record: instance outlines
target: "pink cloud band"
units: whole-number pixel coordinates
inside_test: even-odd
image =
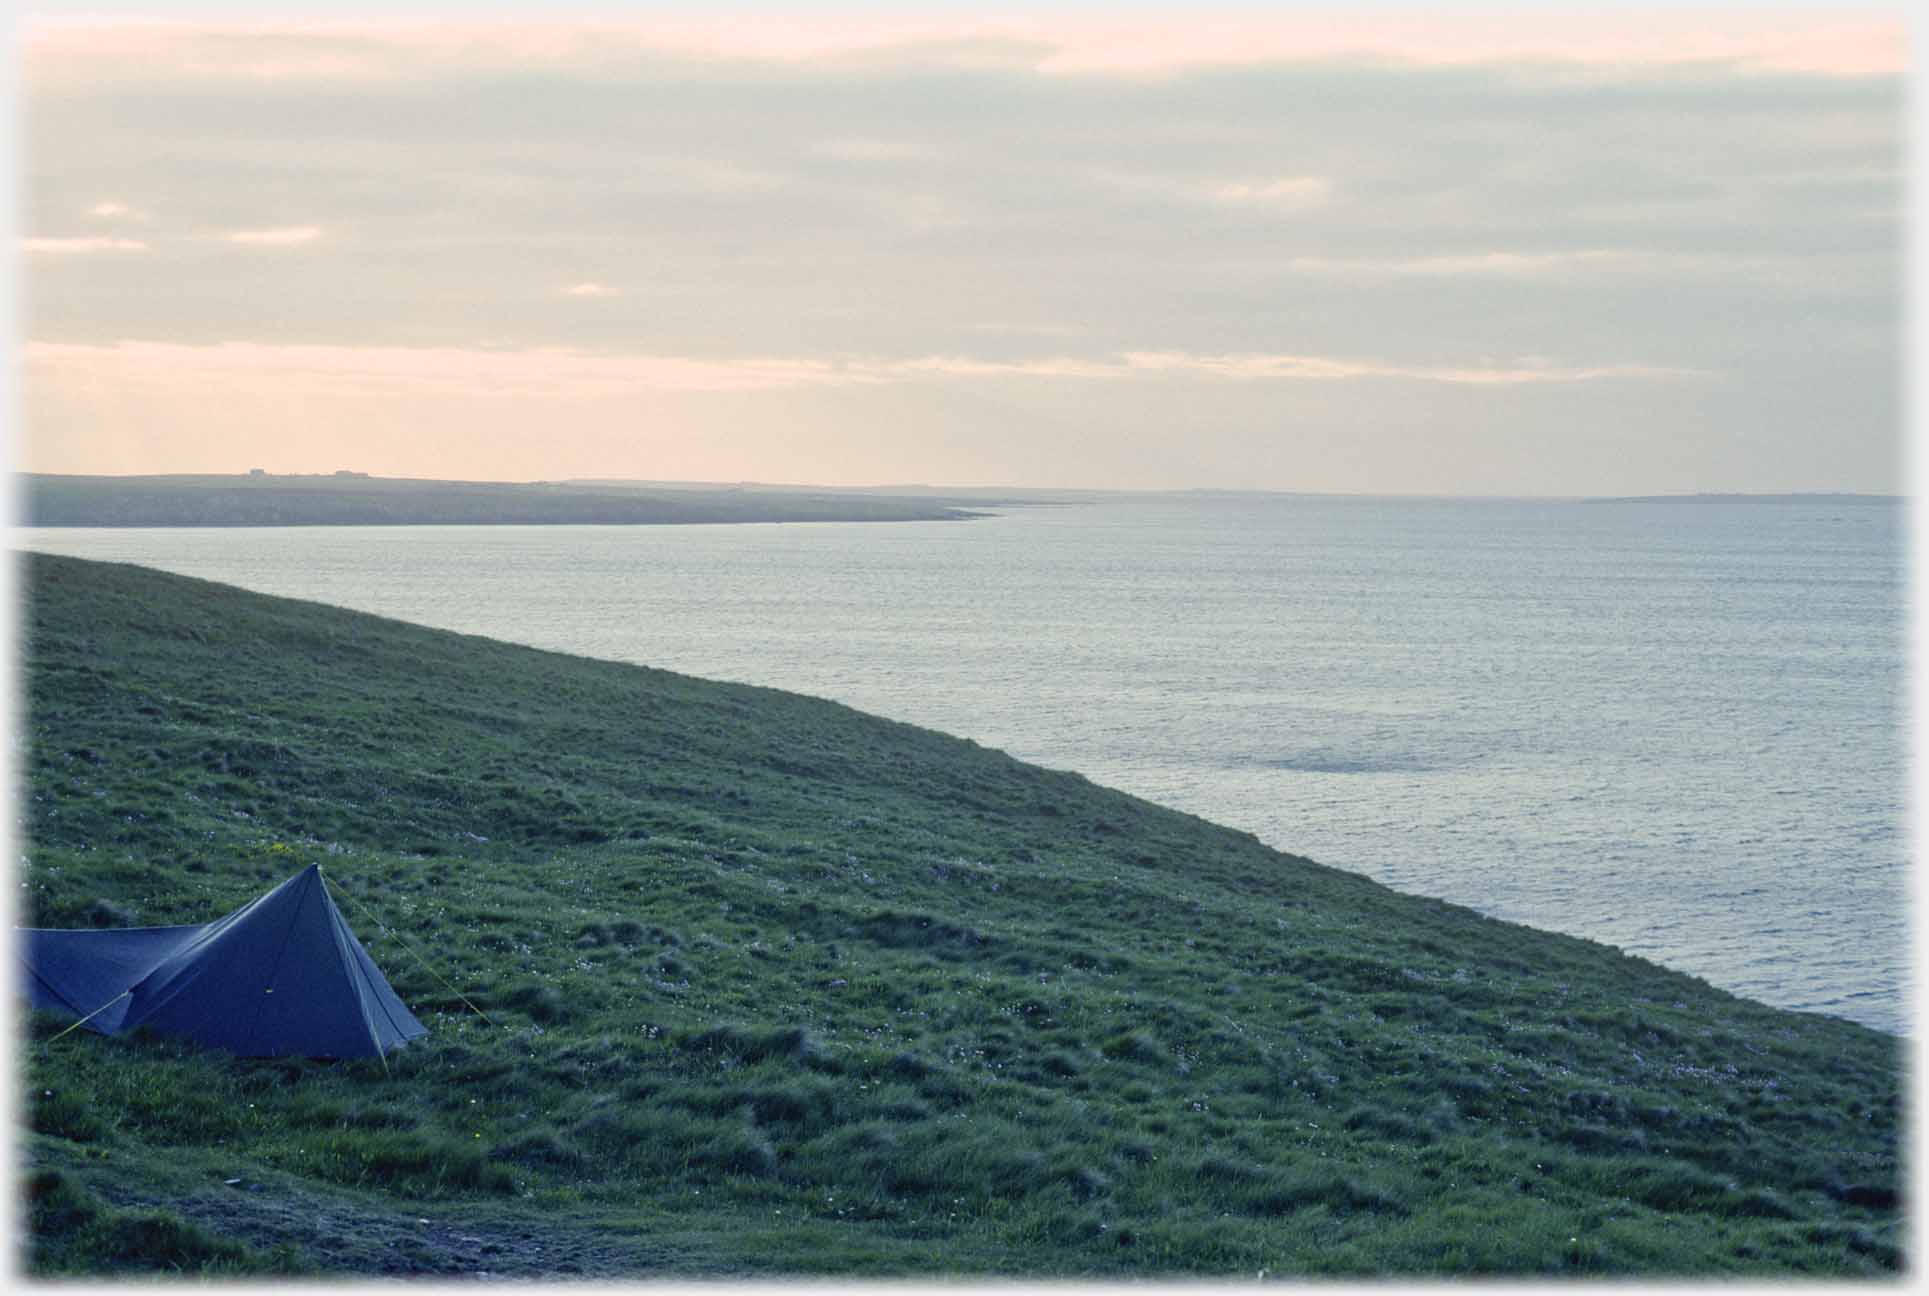
[[[1387,379],[1496,386],[1623,380],[1665,380],[1706,375],[1697,370],[1640,364],[1571,365],[1543,359],[1461,365],[1413,365],[1300,355],[1133,352],[1109,361],[1065,358],[1009,362],[938,356],[903,359],[701,358],[626,354],[594,354],[555,347],[507,350],[230,343],[203,345],[126,341],[108,345],[32,342],[24,348],[28,381],[75,381],[119,387],[196,386],[205,391],[225,386],[257,390],[461,397],[518,396],[587,400],[638,392],[734,392],[813,387],[857,387],[931,380],[988,379],[1047,379],[1109,381],[1164,377],[1251,382]]]
[[[1907,70],[1906,28],[1898,15],[1763,10],[1503,15],[1346,12],[1096,17],[1069,15],[1023,18],[779,16],[641,19],[616,23],[361,21],[218,23],[187,20],[39,19],[23,23],[21,37],[29,79],[98,75],[118,65],[145,74],[161,67],[182,78],[218,76],[258,80],[410,77],[429,69],[541,64],[587,66],[648,52],[691,59],[883,66],[899,60],[1024,69],[1049,75],[1159,75],[1187,68],[1327,60],[1385,60],[1418,65],[1552,62],[1631,68],[1718,62],[1747,70],[1857,76],[1898,76]]]

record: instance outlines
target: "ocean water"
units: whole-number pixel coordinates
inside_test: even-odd
[[[22,547],[124,561],[568,652],[801,691],[958,735],[1255,833],[1269,844],[1498,917],[1601,940],[1764,1002],[1910,1031],[1906,763],[1906,512],[1900,504],[1833,500],[1460,501],[1202,495],[1129,497],[1009,510],[977,522],[636,527],[19,530]]]

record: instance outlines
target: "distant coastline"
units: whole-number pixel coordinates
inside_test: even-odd
[[[986,510],[1088,504],[1112,497],[1216,498],[1253,501],[1331,499],[1488,502],[1541,498],[1550,503],[1698,505],[1748,503],[1860,506],[1903,504],[1905,496],[1838,492],[1755,494],[1741,492],[1583,497],[1330,495],[1325,493],[1222,488],[1146,491],[1091,488],[951,487],[911,484],[863,487],[609,479],[503,482],[380,477],[343,469],[329,474],[213,474],[101,475],[21,474],[20,524],[31,527],[245,527],[439,525],[652,525],[801,522],[962,521],[993,515]]]
[[[1602,497],[1589,497],[1580,502],[1593,503],[1712,503],[1734,502],[1854,505],[1896,505],[1906,502],[1907,496],[1888,494],[1829,492],[1748,493],[1740,492],[1702,492],[1698,493]]]
[[[478,482],[376,477],[346,470],[331,474],[295,475],[278,474],[110,476],[21,474],[21,524],[32,527],[241,527],[432,525],[642,525],[793,522],[961,521],[989,515],[948,496],[909,497],[810,489],[757,489],[562,482]]]

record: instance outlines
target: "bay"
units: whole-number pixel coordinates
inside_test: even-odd
[[[1626,501],[1429,500],[1203,494],[1106,497],[963,522],[695,526],[18,530],[21,546],[143,565],[539,647],[810,693],[978,741],[1254,833],[1271,845],[1506,919],[1605,941],[1761,1001],[1908,1031],[1905,511],[1898,502],[1815,497]]]

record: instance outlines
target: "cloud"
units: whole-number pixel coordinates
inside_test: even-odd
[[[891,65],[1015,69],[1052,76],[1158,76],[1204,67],[1237,67],[1328,60],[1397,62],[1428,67],[1506,63],[1618,68],[1721,64],[1752,71],[1889,77],[1907,70],[1905,31],[1900,15],[1696,12],[1643,14],[1637,22],[1617,14],[1572,14],[1222,13],[1199,11],[1173,16],[933,17],[830,21],[800,16],[635,19],[621,22],[519,23],[338,20],[324,22],[40,19],[23,24],[21,39],[30,79],[42,85],[102,75],[145,78],[161,66],[184,77],[265,82],[407,79],[449,70],[568,65],[592,72],[656,55],[704,61],[890,69]]]
[[[985,320],[966,323],[959,326],[970,333],[1003,334],[1020,337],[1072,337],[1087,333],[1087,329],[1078,325],[1054,322],[1002,320]]]
[[[585,281],[572,284],[562,290],[564,296],[580,298],[606,298],[620,295],[618,290],[604,283],[592,281]]]
[[[846,362],[846,370],[865,381],[898,382],[924,377],[959,378],[997,378],[1001,377],[1107,379],[1129,376],[1130,367],[1107,361],[1094,361],[1063,357],[1024,361],[992,361],[956,356],[927,356],[900,360],[855,360]]]
[[[1301,176],[1254,182],[1240,182],[1217,185],[1208,192],[1214,202],[1238,206],[1258,206],[1289,209],[1301,209],[1323,204],[1331,197],[1334,186],[1330,180],[1317,176]]]
[[[1706,376],[1705,371],[1667,366],[1618,364],[1574,366],[1525,356],[1508,365],[1483,364],[1458,366],[1410,365],[1298,355],[1258,354],[1204,355],[1158,352],[1133,352],[1125,357],[1129,369],[1144,372],[1175,372],[1249,381],[1287,379],[1321,380],[1387,378],[1459,384],[1504,385],[1587,382],[1604,379],[1671,379]]]
[[[869,136],[851,136],[815,140],[806,145],[804,151],[807,156],[825,158],[841,162],[875,163],[903,161],[928,157],[929,149],[906,141]]]
[[[60,255],[102,252],[127,252],[148,250],[148,244],[141,240],[110,236],[78,236],[74,237],[31,237],[21,239],[20,244],[23,251],[30,254],[49,254]]]
[[[204,393],[229,388],[258,392],[572,399],[599,398],[644,392],[739,392],[792,388],[874,386],[932,380],[1054,379],[1111,382],[1158,376],[1246,382],[1392,379],[1476,385],[1550,384],[1619,379],[1658,380],[1696,376],[1698,371],[1654,365],[1568,365],[1527,357],[1507,364],[1413,365],[1289,354],[1198,355],[1180,352],[1132,352],[1113,359],[1056,358],[1024,361],[994,361],[962,356],[714,359],[666,355],[602,354],[547,347],[510,350],[225,343],[206,345],[125,341],[108,346],[33,341],[24,349],[30,373],[50,380],[79,379],[97,387],[192,387]]]
[[[1885,283],[1884,268],[1867,253],[1796,256],[1742,255],[1705,251],[1688,253],[1628,248],[1595,248],[1550,252],[1491,252],[1401,257],[1296,256],[1282,263],[1288,273],[1344,280],[1397,280],[1401,279],[1554,281],[1629,279],[1665,279],[1677,284],[1693,281],[1726,281],[1764,287],[1815,292],[1855,292]]]
[[[1342,258],[1316,256],[1291,257],[1286,267],[1294,272],[1357,277],[1394,276],[1449,277],[1534,276],[1596,266],[1626,265],[1642,258],[1638,255],[1620,254],[1606,250],[1584,250],[1568,252],[1544,253],[1491,252],[1470,254],[1410,257]]]
[[[483,397],[595,398],[644,391],[725,392],[871,381],[825,361],[753,358],[731,361],[655,355],[611,355],[548,347],[499,350],[477,348],[369,346],[230,342],[206,345],[125,341],[105,346],[30,341],[24,351],[29,370],[53,378],[74,377],[93,383],[167,387],[192,386],[300,393]]]
[[[148,213],[123,202],[110,200],[97,203],[87,209],[87,215],[97,219],[143,221],[148,219]]]
[[[255,246],[293,246],[315,241],[322,237],[323,229],[317,226],[308,225],[252,230],[243,230],[230,232],[224,235],[225,240],[233,243]]]
[[[1904,77],[1796,73],[1811,19],[1746,12],[1681,26],[1655,14],[1568,26],[1375,14],[1301,27],[1265,14],[1084,22],[712,23],[688,7],[681,27],[99,24],[23,50],[21,233],[143,236],[151,252],[23,256],[22,336],[73,343],[345,344],[331,356],[169,354],[207,385],[302,383],[350,393],[429,390],[454,427],[470,422],[464,387],[566,400],[601,391],[698,393],[632,404],[695,408],[747,439],[795,428],[803,407],[943,464],[939,425],[960,444],[1000,417],[1042,439],[1051,426],[1239,429],[1354,428],[1363,464],[1407,472],[1416,427],[1541,455],[1548,427],[1592,426],[1597,448],[1642,421],[1647,472],[1686,485],[1757,480],[1761,428],[1806,417],[1871,462],[1898,445],[1907,189]],[[44,435],[109,442],[140,420],[93,409],[74,383]],[[1639,466],[1564,434],[1543,479]],[[1734,474],[1690,476],[1675,442],[1728,456]],[[318,231],[302,244],[225,242],[277,226]],[[84,214],[104,200],[153,210],[152,224]],[[134,365],[125,353],[94,364],[110,394]],[[1134,460],[1123,444],[1100,439],[1089,462]],[[1198,452],[1195,480],[1236,459]],[[1900,51],[1894,19],[1863,27]]]

